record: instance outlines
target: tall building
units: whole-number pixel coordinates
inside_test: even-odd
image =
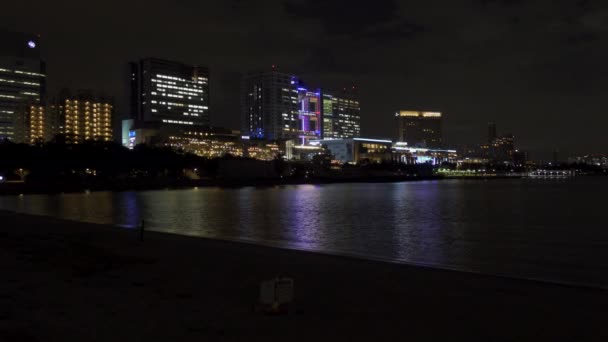
[[[184,125],[200,125],[205,126],[209,125],[210,102],[209,89],[209,70],[205,67],[189,65],[155,58],[147,58],[129,64],[130,70],[130,104],[131,116],[138,121],[149,122],[157,122]]]
[[[46,142],[52,140],[54,131],[53,124],[47,115],[45,106],[37,105],[24,105],[17,108],[14,124],[14,134],[13,138],[14,142],[19,143],[34,144],[40,142]]]
[[[438,112],[407,111],[403,110],[395,114],[396,119],[397,133],[396,139],[400,142],[406,142],[411,146],[433,148],[442,148],[442,113]]]
[[[310,140],[321,139],[333,139],[354,138],[360,136],[360,109],[358,95],[355,88],[341,91],[328,91],[305,87],[302,81],[296,76],[278,71],[274,68],[269,71],[253,72],[243,77],[241,88],[241,130],[243,134],[254,138],[273,139],[296,139],[301,144],[307,144]]]
[[[307,145],[312,140],[322,139],[323,135],[323,105],[324,97],[319,89],[312,91],[302,87],[298,87],[298,103],[299,107],[297,124],[298,130],[298,139],[302,145]]]
[[[514,136],[511,134],[507,134],[496,137],[491,144],[490,149],[491,156],[494,161],[501,162],[513,162],[514,158],[515,148]]]
[[[91,140],[111,142],[113,138],[113,115],[114,109],[112,100],[102,96],[94,96],[91,92],[81,91],[75,96],[72,95],[65,89],[51,104],[47,109],[49,122],[58,122],[55,133],[60,135],[64,138],[66,143],[72,144],[76,144]]]
[[[324,126],[323,139],[343,139],[360,137],[360,108],[357,91],[354,87],[352,89],[339,91],[329,91],[323,93],[323,120]]]
[[[0,31],[0,139],[15,139],[15,126],[18,110],[23,110],[26,106],[33,105],[39,106],[44,104],[46,81],[45,65],[41,58],[39,37],[33,34],[4,31]]]
[[[323,105],[322,103],[323,119],[323,139],[335,139],[339,138],[337,133],[338,127],[337,112],[334,116],[334,111],[337,106],[337,99],[334,98],[334,96],[327,92],[323,92],[322,97]]]
[[[274,140],[279,139],[293,139],[299,137],[301,129],[299,100],[301,98],[298,78],[290,74],[280,72],[274,67],[269,71],[263,71],[250,73],[244,76],[241,83],[241,134],[255,138]]]
[[[488,124],[488,144],[492,144],[494,140],[497,136],[497,128],[495,123],[491,122],[489,123]]]

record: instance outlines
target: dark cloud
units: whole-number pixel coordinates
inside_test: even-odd
[[[478,0],[478,2],[482,5],[486,6],[496,4],[505,6],[509,6],[520,5],[524,3],[524,0]]]
[[[318,20],[328,35],[346,35],[356,39],[363,38],[369,38],[386,40],[411,37],[413,35],[424,31],[422,26],[409,22],[400,16],[400,9],[397,3],[391,0],[378,0],[373,3],[345,0],[330,1],[318,0],[301,1],[297,0],[286,0],[283,4],[286,11],[292,18],[299,19]]]
[[[566,42],[570,44],[576,44],[574,45],[582,44],[591,43],[596,41],[600,39],[600,35],[598,33],[592,32],[586,31],[588,32],[579,32],[573,33],[567,36],[566,38]]]

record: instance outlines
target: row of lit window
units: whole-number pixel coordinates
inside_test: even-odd
[[[3,79],[0,79],[0,82],[15,84],[14,83],[25,85],[29,85],[33,86],[40,87],[40,84],[38,83],[23,81],[19,81]]]
[[[170,85],[161,84],[157,84],[157,88],[163,88],[179,90],[192,92],[193,93],[201,93],[205,92],[201,89],[193,88],[182,87]],[[191,94],[194,95],[198,95],[196,94]]]
[[[19,70],[12,70],[0,68],[0,72],[13,72],[17,74],[22,74],[26,75],[42,77],[46,77],[46,75],[38,73],[32,72],[27,72]]]
[[[191,82],[185,79],[173,76],[164,75],[160,74],[156,74],[156,77],[173,80],[181,81],[186,82]],[[199,76],[195,79],[199,82],[208,81],[208,78]]]
[[[195,84],[191,83],[186,83],[185,86],[187,88],[179,87],[175,88],[178,89],[183,89],[191,91],[194,91],[191,89],[202,92],[203,87],[200,85]],[[176,82],[167,81],[163,80],[151,79],[152,82],[157,84],[157,87],[161,87],[161,85],[167,85],[175,87],[179,84]]]

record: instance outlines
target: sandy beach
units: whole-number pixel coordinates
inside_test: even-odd
[[[539,341],[608,341],[608,291],[431,269],[228,242],[147,232],[143,244],[137,231],[119,228],[4,212],[0,212],[0,341],[370,341],[420,340]],[[253,310],[258,298],[259,282],[277,275],[292,277],[295,281],[295,302],[291,314],[282,316],[267,316]]]

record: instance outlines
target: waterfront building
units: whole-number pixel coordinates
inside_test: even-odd
[[[396,139],[399,142],[407,142],[409,146],[438,149],[442,147],[442,113],[438,112],[428,112],[403,110],[395,113],[397,130]]]
[[[393,160],[392,151],[392,141],[379,139],[354,138],[348,139],[328,139],[311,141],[312,146],[319,146],[328,150],[332,156],[332,160],[342,163],[351,163],[370,162],[374,163]]]
[[[241,132],[219,127],[203,126],[188,126],[155,122],[143,122],[130,119],[122,122],[122,145],[131,149],[140,144],[155,146],[171,147],[173,149],[207,158],[215,158],[229,156],[251,158],[261,160],[271,160],[284,153],[284,145],[271,141],[255,139],[251,139],[247,136],[242,136]]]
[[[244,76],[241,82],[241,131],[243,135],[253,138],[271,140],[295,139],[301,137],[302,125],[300,118],[300,112],[299,99],[306,99],[305,94],[301,96],[299,88],[300,82],[296,76],[286,73],[280,72],[273,66],[272,70],[253,72]]]
[[[207,126],[185,125],[174,123],[168,123],[149,121],[140,121],[132,119],[127,119],[122,121],[122,145],[131,149],[138,145],[142,144],[156,146],[169,146],[178,149],[187,150],[193,153],[194,150],[202,148],[195,146],[200,144],[193,140],[198,140],[202,137],[225,138],[229,140],[236,140],[238,134],[226,129]],[[208,153],[213,155],[213,152],[199,153],[202,154]],[[183,147],[191,145],[184,149]],[[192,144],[188,143],[192,140]]]
[[[243,140],[243,156],[254,159],[267,161],[272,160],[285,155],[285,143],[288,141],[277,142],[265,140]]]
[[[175,132],[169,135],[164,145],[179,150],[199,156],[209,158],[214,158],[228,156],[242,157],[244,155],[243,146],[240,136],[234,134],[229,130],[218,128],[204,130],[186,130],[182,132]]]
[[[0,31],[0,139],[8,139],[15,140],[15,125],[18,120],[18,111],[27,111],[26,107],[33,106],[39,107],[44,105],[46,86],[46,76],[45,63],[41,60],[40,41],[39,36],[33,34],[4,31]]]
[[[108,142],[113,140],[113,129],[112,125],[114,108],[112,99],[104,96],[95,96],[91,91],[79,91],[76,95],[72,95],[68,90],[63,90],[58,97],[53,100],[47,109],[49,122],[57,122],[57,125],[50,124],[50,126],[55,126],[53,133],[60,135],[68,144],[75,144],[82,143],[86,141],[103,141]]]
[[[581,164],[591,166],[600,167],[608,170],[608,154],[587,154],[585,155],[577,156],[568,158],[568,163],[573,164]]]
[[[345,88],[340,91],[323,91],[323,139],[336,139],[355,138],[360,137],[360,106],[356,86],[349,89]]]
[[[507,134],[496,137],[492,142],[490,149],[490,155],[493,160],[497,162],[513,162],[514,158],[515,148],[514,136],[511,134]]]
[[[193,125],[208,126],[210,113],[209,78],[209,70],[205,67],[180,63],[154,58],[146,58],[129,64],[130,90],[130,105],[131,117],[137,121],[148,122],[156,122],[189,126]]]
[[[414,147],[410,147],[404,142],[397,142],[392,145],[393,160],[408,164],[423,164],[440,165],[443,163],[456,163],[458,159],[458,154],[456,150],[446,149],[434,149]]]

